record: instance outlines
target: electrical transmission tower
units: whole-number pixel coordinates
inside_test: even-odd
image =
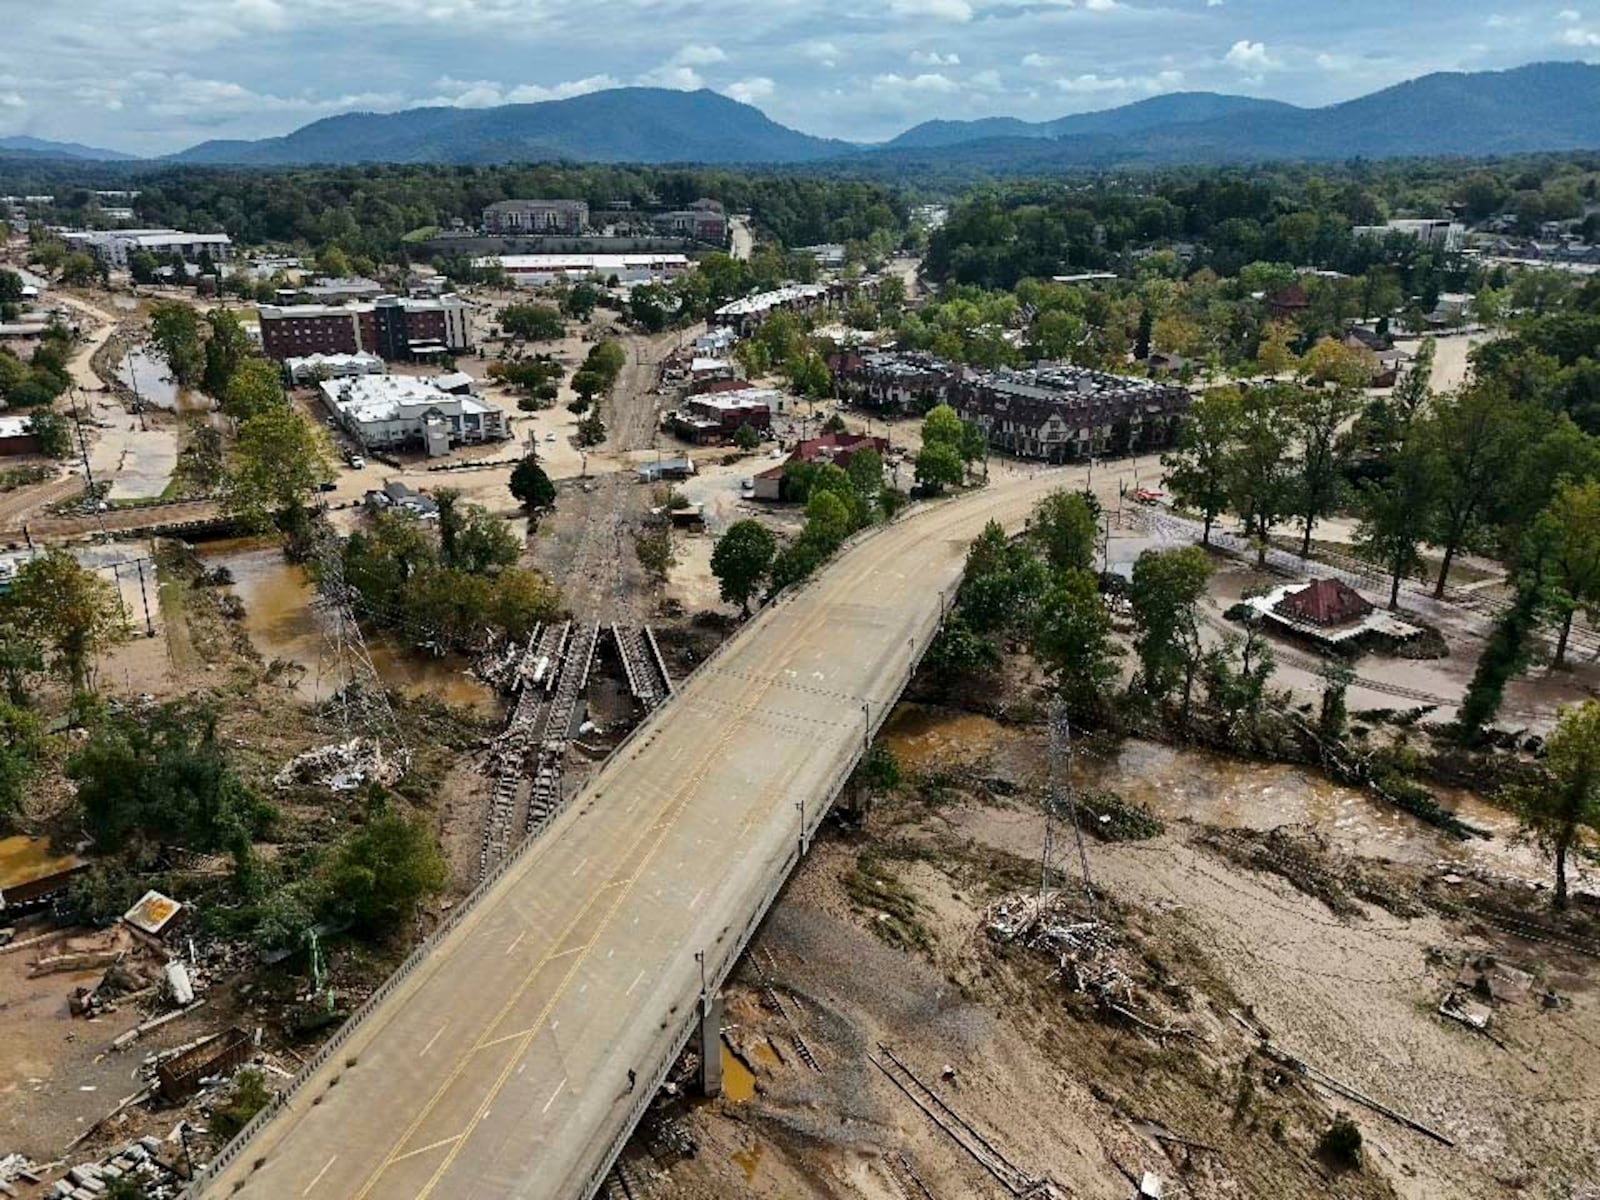
[[[1041,858],[1040,899],[1050,890],[1052,877],[1062,876],[1061,861],[1068,852],[1064,847],[1058,848],[1059,826],[1064,823],[1071,831],[1075,844],[1083,886],[1089,904],[1091,920],[1099,921],[1098,902],[1092,882],[1083,836],[1077,813],[1071,775],[1073,749],[1070,724],[1064,702],[1059,697],[1051,704],[1049,766],[1045,807],[1047,819]]]
[[[344,575],[343,543],[324,523],[314,541],[319,593],[315,603],[323,633],[317,672],[317,697],[327,696],[321,708],[323,722],[343,741],[359,738],[370,740],[381,763],[387,751],[388,761],[403,772],[409,756],[385,688],[369,654],[354,614],[353,592]],[[331,690],[324,694],[325,683]]]

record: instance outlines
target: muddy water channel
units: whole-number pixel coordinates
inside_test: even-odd
[[[318,676],[324,635],[312,604],[316,592],[303,567],[287,562],[278,546],[251,540],[226,540],[202,546],[199,554],[208,567],[225,567],[233,574],[233,589],[245,607],[244,627],[256,649],[267,660],[282,659],[304,668],[297,688],[305,699],[313,702],[326,698],[332,681]],[[409,695],[425,694],[493,716],[501,711],[501,702],[494,692],[466,671],[468,663],[458,656],[433,657],[386,635],[374,635],[366,640],[375,667],[386,684]]]
[[[1170,826],[1185,823],[1265,830],[1290,824],[1314,829],[1344,852],[1416,865],[1454,863],[1530,880],[1547,880],[1548,869],[1530,847],[1514,844],[1515,817],[1471,794],[1445,790],[1436,793],[1441,803],[1473,826],[1489,831],[1492,838],[1460,841],[1362,791],[1340,786],[1318,773],[1294,765],[1234,760],[1209,752],[1128,738],[1103,752],[1080,748],[1073,761],[1073,782],[1077,787],[1107,790],[1145,805]],[[1041,794],[1047,777],[1047,732],[1041,727],[1007,726],[981,715],[906,704],[897,708],[883,735],[910,774],[961,765],[1010,782],[1026,793]]]

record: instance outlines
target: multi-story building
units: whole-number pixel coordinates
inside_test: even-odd
[[[1452,252],[1463,249],[1466,231],[1464,226],[1447,218],[1439,219],[1408,219],[1392,220],[1383,225],[1354,227],[1351,234],[1358,238],[1383,238],[1398,235],[1412,238],[1431,249]]]
[[[957,368],[927,352],[885,352],[863,354],[843,353],[831,356],[829,362],[839,396],[855,404],[905,413],[922,413],[944,400],[948,387],[957,374]]]
[[[261,305],[259,311],[262,348],[269,357],[279,360],[316,355],[372,353],[390,361],[425,358],[463,351],[472,346],[468,304],[457,295],[449,294],[435,298],[410,299],[385,295],[372,303],[337,306],[311,305]]]
[[[581,234],[588,224],[589,210],[586,202],[578,200],[508,200],[492,203],[484,209],[482,221],[484,232],[492,235]]]
[[[732,329],[742,337],[761,325],[773,312],[786,311],[803,313],[819,310],[829,305],[837,293],[834,286],[819,284],[794,284],[735,300],[718,308],[712,316],[712,324]]]
[[[124,229],[67,232],[61,236],[69,246],[89,252],[109,268],[126,269],[131,255],[142,252],[161,257],[177,256],[189,263],[198,263],[207,258],[214,263],[224,263],[232,260],[232,239],[225,233],[199,234],[167,229]]]
[[[1191,397],[1185,389],[1144,379],[1128,378],[1068,365],[1053,365],[1024,370],[968,371],[953,379],[947,391],[947,401],[964,420],[976,422],[985,432],[992,448],[1017,456],[1059,463],[1102,454],[1113,455],[1162,449],[1172,444]]]
[[[387,374],[387,364],[379,356],[368,353],[324,355],[316,354],[304,357],[291,357],[283,361],[283,368],[293,386],[303,386],[332,379],[366,375]]]
[[[444,455],[453,446],[502,440],[509,435],[503,410],[468,392],[446,391],[434,380],[406,376],[364,375],[325,381],[319,385],[324,404],[337,423],[368,449],[420,446],[430,456]]]
[[[658,232],[671,236],[683,237],[718,246],[725,245],[728,238],[728,220],[721,204],[715,200],[703,199],[694,202],[685,209],[651,214],[650,222]]]
[[[547,286],[562,280],[577,281],[595,277],[607,280],[615,276],[621,284],[674,278],[691,270],[694,265],[686,255],[674,253],[569,253],[559,254],[492,255],[474,259],[474,266],[481,267],[498,266],[504,270],[509,280],[518,286],[537,287]]]
[[[695,443],[716,443],[732,438],[742,426],[749,425],[764,434],[770,429],[772,413],[782,402],[782,393],[770,388],[748,387],[688,397],[678,410],[668,414],[669,427],[680,436]]]

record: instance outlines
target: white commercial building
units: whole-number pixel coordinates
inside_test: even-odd
[[[381,357],[371,353],[359,352],[351,354],[316,354],[285,359],[283,367],[293,385],[300,386],[332,379],[369,375],[381,375],[387,373],[387,365]]]
[[[1353,227],[1352,234],[1358,238],[1383,238],[1395,235],[1410,237],[1431,249],[1453,252],[1463,248],[1466,231],[1464,225],[1445,219],[1401,219],[1390,221],[1382,225]]]
[[[62,237],[69,245],[86,250],[111,268],[126,269],[131,255],[141,252],[167,257],[176,255],[191,263],[197,262],[205,254],[215,263],[228,262],[232,256],[232,240],[226,233],[200,234],[161,228],[67,232]]]
[[[622,283],[647,282],[681,275],[691,269],[692,262],[683,254],[644,253],[624,254],[581,254],[540,254],[487,256],[473,260],[476,267],[500,266],[514,283],[524,286],[546,286],[561,280],[577,281],[596,276],[607,281],[614,276]]]
[[[365,448],[380,448],[419,445],[433,458],[447,453],[452,446],[502,440],[509,435],[503,410],[474,395],[444,392],[434,380],[406,376],[364,375],[326,381],[319,385],[324,403],[339,425],[358,439]]]

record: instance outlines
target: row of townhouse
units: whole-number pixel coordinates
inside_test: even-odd
[[[1018,457],[1061,463],[1099,455],[1163,449],[1173,444],[1191,398],[1186,389],[1162,382],[1121,376],[1066,364],[1043,364],[1027,369],[980,370],[952,365],[925,353],[885,353],[835,356],[832,362],[838,394],[854,403],[904,413],[922,413],[939,403],[948,403],[962,419],[982,427],[992,448]]]

